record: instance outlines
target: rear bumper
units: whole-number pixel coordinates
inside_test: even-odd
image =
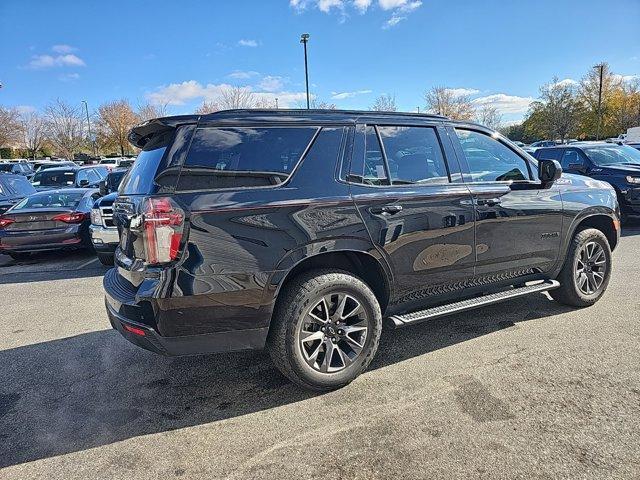
[[[161,335],[154,327],[156,321],[152,299],[142,299],[132,290],[117,280],[117,269],[112,269],[106,273],[103,283],[105,290],[105,303],[107,312],[111,325],[133,344],[159,354],[170,356],[180,356],[260,349],[264,348],[269,327],[232,330],[193,335],[175,336],[170,337]]]
[[[88,246],[88,241],[86,228],[81,225],[70,225],[63,228],[58,228],[46,230],[22,231],[17,231],[5,230],[0,233],[0,251],[26,252],[48,250],[60,249],[69,247]]]

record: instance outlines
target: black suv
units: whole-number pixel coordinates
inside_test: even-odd
[[[587,176],[599,180],[605,181],[613,186],[616,191],[623,219],[640,216],[640,151],[628,145],[600,142],[581,142],[573,144],[539,149],[533,155],[538,159],[550,159],[560,161],[563,171]]]
[[[538,161],[498,134],[478,125],[431,115],[342,111],[237,110],[201,116],[180,116],[152,120],[133,129],[128,139],[143,151],[121,184],[113,210],[120,237],[114,268],[105,274],[106,306],[112,326],[135,344],[158,353],[178,355],[267,348],[276,366],[293,381],[309,389],[326,390],[346,385],[368,366],[376,351],[384,319],[391,327],[400,327],[523,295],[546,290],[561,303],[582,307],[595,303],[606,290],[611,270],[611,252],[619,241],[619,215],[615,192],[610,185],[580,176],[562,175],[558,161]]]

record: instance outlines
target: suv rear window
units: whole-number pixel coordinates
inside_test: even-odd
[[[209,189],[276,185],[285,181],[290,175],[317,131],[318,127],[220,127],[220,128],[199,128],[194,134],[190,149],[180,174],[178,190]]]

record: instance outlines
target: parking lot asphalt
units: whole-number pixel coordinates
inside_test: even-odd
[[[626,229],[614,257],[614,273],[606,296],[590,309],[574,310],[558,305],[543,293],[397,331],[384,331],[378,355],[368,372],[344,389],[319,396],[299,390],[280,375],[262,352],[183,358],[163,358],[132,346],[110,328],[104,311],[101,281],[105,269],[87,253],[42,254],[20,264],[0,255],[0,479],[265,478],[277,479],[370,478],[639,478],[640,470],[640,226]]]

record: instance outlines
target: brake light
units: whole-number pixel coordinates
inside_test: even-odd
[[[72,224],[81,223],[88,218],[88,214],[81,212],[73,212],[71,213],[66,213],[54,216],[51,220]]]
[[[0,228],[3,228],[15,222],[14,220],[7,218],[0,218]]]
[[[140,336],[145,336],[145,332],[142,329],[128,325],[128,324],[123,323],[123,328],[127,331],[133,334]]]
[[[179,249],[184,227],[184,213],[182,209],[169,198],[165,197],[147,198],[144,210],[144,221],[143,225],[144,233],[144,243],[147,263],[152,264],[163,263],[173,261],[178,258]]]

